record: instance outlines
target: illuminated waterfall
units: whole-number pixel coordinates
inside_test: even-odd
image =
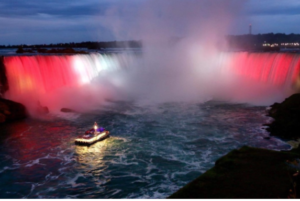
[[[57,110],[64,106],[66,107],[80,101],[85,102],[79,99],[83,96],[87,97],[94,93],[103,99],[106,92],[104,87],[99,87],[96,89],[90,86],[93,79],[102,75],[108,75],[115,74],[130,65],[131,56],[124,54],[90,54],[88,55],[49,56],[12,56],[4,57],[4,64],[7,71],[7,75],[9,88],[5,95],[6,98],[25,104],[29,110],[36,107],[37,103],[50,107],[50,112],[53,107]],[[114,76],[110,76],[110,80],[114,81]],[[94,98],[94,102],[100,99]]]
[[[110,55],[92,54],[90,55],[58,56],[13,56],[4,58],[4,63],[6,67],[8,80],[10,88],[9,93],[14,94],[16,93],[21,94],[30,92],[41,93],[46,93],[67,86],[80,86],[89,82],[103,71],[108,71],[117,70],[127,65],[123,55]]]
[[[234,73],[242,77],[248,78],[258,82],[267,83],[274,85],[280,86],[284,85],[289,86],[294,86],[298,85],[299,74],[300,60],[300,54],[284,53],[225,53],[221,55],[219,62],[222,67],[222,70],[230,73]]]
[[[206,59],[200,56],[196,59],[201,63],[193,62],[197,65],[191,67],[197,69],[212,69],[208,71],[190,71],[183,64],[188,63],[187,58],[182,58],[181,64],[176,65],[168,65],[169,63],[156,67],[151,61],[156,60],[159,66],[160,59],[148,58],[143,60],[142,55],[138,56],[124,53],[116,54],[96,54],[87,55],[49,56],[12,56],[4,57],[4,64],[6,69],[9,88],[5,95],[6,98],[25,104],[29,108],[34,108],[38,102],[50,108],[50,110],[57,110],[62,107],[71,107],[76,108],[75,102],[81,102],[79,108],[83,108],[111,98],[105,95],[112,93],[123,93],[123,95],[130,91],[139,90],[138,92],[147,94],[151,98],[159,99],[161,94],[166,95],[176,92],[180,96],[189,96],[186,92],[196,91],[200,95],[221,98],[233,97],[238,96],[237,101],[247,101],[248,95],[258,99],[261,95],[271,97],[264,92],[259,94],[252,95],[252,91],[258,91],[265,87],[267,91],[271,91],[265,85],[275,87],[278,93],[285,95],[290,93],[294,93],[296,88],[299,89],[299,79],[300,55],[287,53],[222,53],[213,57],[214,64],[200,62]],[[173,67],[177,69],[179,75],[175,73],[175,79],[170,76],[164,76],[167,71],[171,71]],[[227,86],[225,80],[231,80],[238,78],[240,79]],[[252,80],[252,83],[245,84],[243,80]],[[151,93],[160,89],[163,89],[161,93]],[[288,91],[289,88],[293,88],[294,91]],[[190,83],[185,86],[186,81]],[[154,85],[148,87],[149,83]],[[165,66],[172,66],[166,69]],[[240,98],[243,94],[245,98]],[[148,71],[151,67],[152,71]],[[253,82],[256,86],[252,86]]]

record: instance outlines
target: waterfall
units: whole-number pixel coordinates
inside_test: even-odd
[[[248,53],[228,53],[222,54],[221,58],[219,62],[222,67],[222,69],[228,72],[238,74],[236,75],[254,80],[258,82],[268,83],[274,85],[280,86],[284,85],[289,86],[293,86],[297,85],[298,80],[299,76],[300,58],[300,54],[286,53]]]
[[[103,71],[112,70],[116,70],[126,66],[126,59],[124,63],[124,56],[120,55],[110,55],[92,54],[90,55],[58,56],[13,56],[4,58],[4,63],[6,67],[9,85],[11,86],[10,91],[11,94],[17,93],[20,94],[27,93],[33,91],[36,93],[47,93],[62,87],[71,86],[79,86],[89,82]]]
[[[96,53],[85,55],[69,55],[43,56],[39,55],[29,56],[8,56],[3,59],[6,71],[9,89],[5,94],[6,98],[23,103],[28,107],[35,108],[36,104],[47,105],[51,110],[58,110],[62,107],[84,108],[111,98],[113,93],[128,93],[133,91],[146,94],[156,99],[168,93],[178,95],[173,97],[203,94],[216,98],[225,97],[234,101],[247,102],[248,98],[256,98],[260,96],[272,97],[264,91],[271,91],[269,87],[273,87],[277,94],[276,98],[263,103],[269,104],[295,92],[299,89],[300,55],[289,53],[221,53],[213,57],[214,64],[202,61],[206,59],[200,56],[194,66],[189,66],[188,58],[179,59],[179,64],[172,63],[149,57],[149,58],[126,53],[110,54],[103,54]],[[260,94],[253,93],[260,90]],[[151,93],[158,90],[160,93]],[[278,93],[282,95],[279,99]],[[249,81],[246,85],[245,80]],[[183,66],[185,61],[187,65]],[[203,70],[194,70],[198,68]]]
[[[74,102],[78,102],[82,101],[81,106],[88,102],[78,99],[79,98],[85,96],[83,99],[87,100],[91,93],[97,93],[98,97],[97,101],[103,101],[108,92],[105,88],[92,88],[87,86],[92,84],[95,78],[102,76],[102,80],[107,80],[106,75],[115,74],[129,66],[131,61],[131,57],[125,54],[91,54],[87,55],[78,55],[42,56],[38,55],[34,56],[9,56],[5,57],[3,62],[5,66],[8,81],[9,89],[5,94],[6,98],[25,104],[28,108],[34,108],[37,104],[46,105],[51,108],[57,110],[62,106],[75,105]],[[110,76],[110,79],[114,79],[114,76]]]

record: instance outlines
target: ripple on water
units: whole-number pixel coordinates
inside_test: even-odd
[[[86,114],[55,117],[51,120],[37,120],[29,119],[5,126],[6,135],[0,139],[0,180],[1,198],[165,198],[190,181],[194,179],[213,166],[216,160],[233,149],[238,148],[245,145],[276,150],[282,149],[289,150],[290,146],[276,138],[264,139],[268,134],[261,125],[270,120],[264,116],[265,108],[240,104],[231,104],[211,101],[206,103],[178,103],[148,104],[140,105],[133,102],[118,102],[112,103],[103,109]],[[87,147],[74,145],[74,139],[90,127],[96,121],[112,133],[110,138]]]

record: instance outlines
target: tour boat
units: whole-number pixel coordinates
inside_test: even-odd
[[[104,140],[105,139],[109,137],[109,131],[107,131],[103,128],[98,128],[96,122],[95,125],[93,129],[89,129],[89,130],[85,132],[85,134],[76,139],[75,138],[75,143],[78,144],[86,145],[90,145],[98,141]]]

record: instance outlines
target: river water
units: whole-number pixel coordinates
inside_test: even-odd
[[[132,101],[109,102],[100,108],[83,114],[62,113],[46,117],[47,120],[29,119],[5,125],[0,125],[0,198],[165,198],[212,167],[217,159],[231,151],[244,145],[275,150],[286,150],[291,148],[285,142],[272,137],[268,140],[264,139],[268,134],[261,125],[270,121],[265,115],[265,107],[214,101],[209,101],[204,103],[190,102],[171,102],[150,104],[142,104]],[[74,144],[74,139],[91,127],[95,121],[101,126],[110,131],[111,137],[90,146],[79,146]]]

